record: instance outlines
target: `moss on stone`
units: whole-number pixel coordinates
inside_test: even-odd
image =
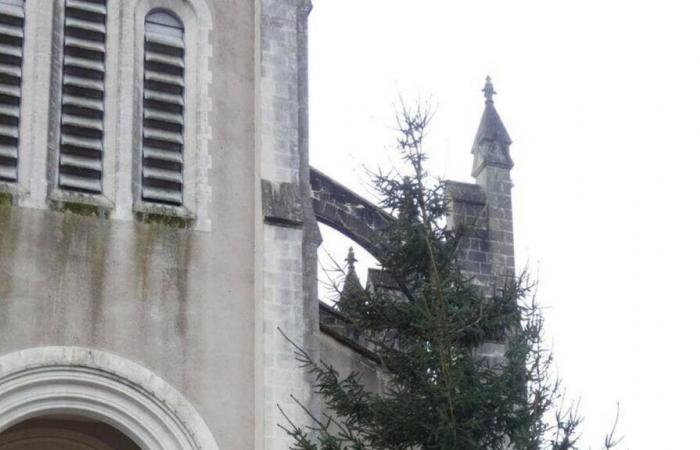
[[[78,215],[86,217],[104,217],[108,214],[103,209],[98,206],[75,202],[62,202],[57,205],[56,209],[62,212],[69,212]]]
[[[192,221],[191,219],[172,215],[153,212],[137,212],[136,216],[138,220],[146,224],[153,224],[162,225],[175,228],[188,228]]]
[[[0,193],[0,206],[11,206],[13,203],[13,198],[12,194],[8,193]]]

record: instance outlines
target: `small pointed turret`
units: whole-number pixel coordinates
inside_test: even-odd
[[[509,147],[512,142],[508,133],[498,113],[495,108],[493,98],[497,93],[494,88],[490,76],[487,76],[485,85],[482,90],[485,98],[485,107],[477,133],[472,148],[472,154],[474,154],[474,161],[472,171],[472,176],[477,177],[481,172],[485,166],[489,165],[509,169],[513,168],[513,162],[510,156]]]
[[[348,251],[348,255],[345,260],[347,263],[347,268],[345,276],[343,288],[339,300],[339,307],[342,311],[344,303],[346,305],[350,302],[361,300],[364,295],[364,290],[358,277],[355,268],[355,263],[358,261],[355,256],[354,250],[351,246]]]
[[[494,106],[493,98],[496,93],[490,77],[487,77],[483,91],[485,99],[485,107],[472,149],[474,155],[472,173],[476,180],[476,184],[481,188],[486,200],[484,215],[488,232],[488,253],[486,259],[493,286],[503,286],[504,278],[512,278],[515,274],[515,266],[513,240],[512,207],[511,188],[512,190],[511,173],[513,162],[510,156],[511,139]]]
[[[356,273],[355,272],[355,263],[358,261],[355,256],[353,247],[349,247],[348,254],[348,255],[345,260],[347,262],[348,272]]]

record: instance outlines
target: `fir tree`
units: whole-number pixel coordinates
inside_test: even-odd
[[[560,450],[577,449],[578,427],[581,421],[574,407],[562,411],[560,384],[550,376],[552,357],[543,345],[543,319],[525,276],[512,280],[488,294],[461,271],[457,257],[460,241],[470,232],[467,227],[448,229],[445,219],[448,209],[444,183],[430,177],[425,168],[424,136],[432,115],[427,107],[406,108],[403,104],[398,116],[398,149],[408,174],[396,172],[373,174],[373,184],[381,199],[380,206],[397,218],[377,236],[381,253],[378,258],[383,275],[391,279],[394,289],[362,290],[354,270],[354,255],[348,256],[349,269],[338,307],[352,325],[362,330],[388,381],[383,393],[368,392],[355,372],[344,378],[331,366],[313,359],[295,344],[295,350],[302,367],[314,376],[316,392],[321,395],[329,413],[321,417],[312,416],[313,427],[304,427],[291,422],[281,425],[294,440],[296,450],[470,450],[485,449]],[[503,357],[487,358],[481,350],[485,344],[503,343]],[[603,444],[608,449],[616,445],[612,431]]]

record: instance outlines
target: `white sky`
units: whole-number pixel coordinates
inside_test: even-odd
[[[621,402],[625,449],[699,448],[694,438],[700,401],[699,372],[700,313],[696,266],[700,248],[700,208],[697,172],[700,161],[700,7],[689,1],[435,0],[316,0],[310,20],[311,164],[361,193],[367,193],[361,164],[385,164],[393,146],[392,108],[399,92],[409,99],[431,96],[439,103],[429,147],[433,174],[470,182],[470,147],[483,108],[482,88],[485,75],[492,75],[497,92],[496,105],[513,139],[515,231],[518,266],[539,273],[539,300],[549,306],[546,319],[559,369],[571,398],[581,397],[587,443],[597,449],[614,415],[616,401]],[[329,236],[328,248],[342,260],[345,245]]]

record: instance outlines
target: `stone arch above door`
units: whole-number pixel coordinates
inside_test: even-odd
[[[0,357],[0,431],[31,418],[53,415],[75,415],[100,421],[112,426],[131,438],[143,450],[218,450],[218,445],[204,421],[194,408],[178,391],[148,369],[116,355],[101,351],[78,347],[39,347],[20,351]]]

